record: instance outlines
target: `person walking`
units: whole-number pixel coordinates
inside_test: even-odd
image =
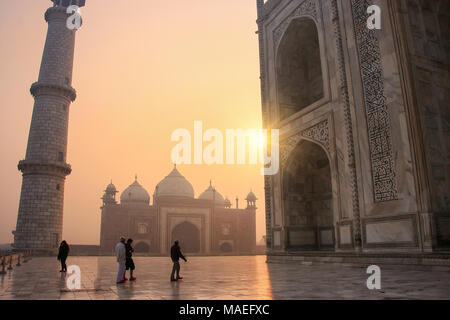
[[[171,248],[171,258],[173,262],[173,267],[171,275],[170,281],[177,281],[184,278],[179,275],[180,271],[180,265],[179,260],[180,258],[187,262],[187,260],[182,253],[179,244],[180,243],[176,240]],[[176,279],[175,276],[175,272],[176,274]]]
[[[60,245],[58,254],[57,258],[61,263],[61,268],[60,272],[67,272],[66,260],[70,251],[70,247],[69,246],[65,240],[63,240]]]
[[[134,262],[132,258],[132,254],[134,251],[133,247],[132,246],[133,238],[132,240],[131,238],[127,240],[126,247],[126,270],[131,270],[130,271],[130,281],[135,281],[137,277],[133,277],[133,273],[135,269],[135,267]],[[125,276],[125,280],[127,279]],[[126,275],[126,271],[125,270],[125,273]]]
[[[118,272],[117,276],[116,281],[117,284],[121,284],[125,282],[125,275],[126,255],[125,237],[120,237],[120,242],[116,245],[115,252],[118,264]]]

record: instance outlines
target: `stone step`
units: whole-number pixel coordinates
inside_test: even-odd
[[[437,268],[444,271],[450,271],[450,253],[422,254],[400,254],[396,253],[384,254],[364,254],[336,253],[310,252],[304,253],[298,252],[296,253],[272,253],[267,255],[267,263],[283,263],[292,262],[306,265],[331,263],[332,264],[338,264],[348,266],[365,266],[373,264],[380,265],[403,265],[430,268],[434,269]]]

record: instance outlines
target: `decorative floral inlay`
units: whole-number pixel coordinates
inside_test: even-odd
[[[274,42],[276,47],[287,29],[292,19],[303,16],[308,15],[313,17],[317,22],[318,18],[317,9],[315,0],[305,0],[274,30],[273,35]]]
[[[314,141],[320,144],[329,152],[330,150],[329,127],[329,123],[327,119],[299,133],[288,138],[285,142],[281,144],[280,153],[280,159],[282,164],[285,164],[290,154],[298,144],[302,138],[306,138]]]

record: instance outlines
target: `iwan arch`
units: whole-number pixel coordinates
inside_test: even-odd
[[[449,36],[450,9],[448,1],[384,0],[267,0],[257,0],[261,72],[262,107],[264,127],[280,129],[280,173],[265,177],[268,261],[310,251],[367,254],[421,254],[448,250],[450,243],[450,130],[448,121],[450,113]],[[380,6],[382,13],[382,30],[367,29],[367,8],[374,4]]]

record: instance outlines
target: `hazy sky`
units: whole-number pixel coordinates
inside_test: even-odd
[[[76,42],[73,85],[79,96],[71,106],[69,128],[68,161],[74,170],[66,179],[63,238],[74,244],[99,244],[101,195],[111,178],[120,192],[132,183],[136,173],[141,183],[151,195],[156,184],[172,170],[170,152],[175,143],[170,141],[171,133],[178,128],[188,128],[192,133],[194,120],[202,120],[204,128],[259,128],[261,124],[258,47],[256,31],[256,5],[254,0],[173,0],[169,1],[149,0],[89,0],[82,10],[84,25],[78,32]],[[21,174],[17,169],[17,162],[24,158],[34,100],[29,92],[30,85],[37,80],[47,28],[43,13],[51,4],[50,0],[0,1],[0,243],[13,241],[11,231],[15,229],[21,184]],[[209,186],[210,177],[218,191],[233,201],[238,194],[242,208],[245,196],[252,188],[259,199],[257,215],[257,239],[265,233],[263,179],[258,165],[182,165],[178,168],[194,186],[196,197]]]

